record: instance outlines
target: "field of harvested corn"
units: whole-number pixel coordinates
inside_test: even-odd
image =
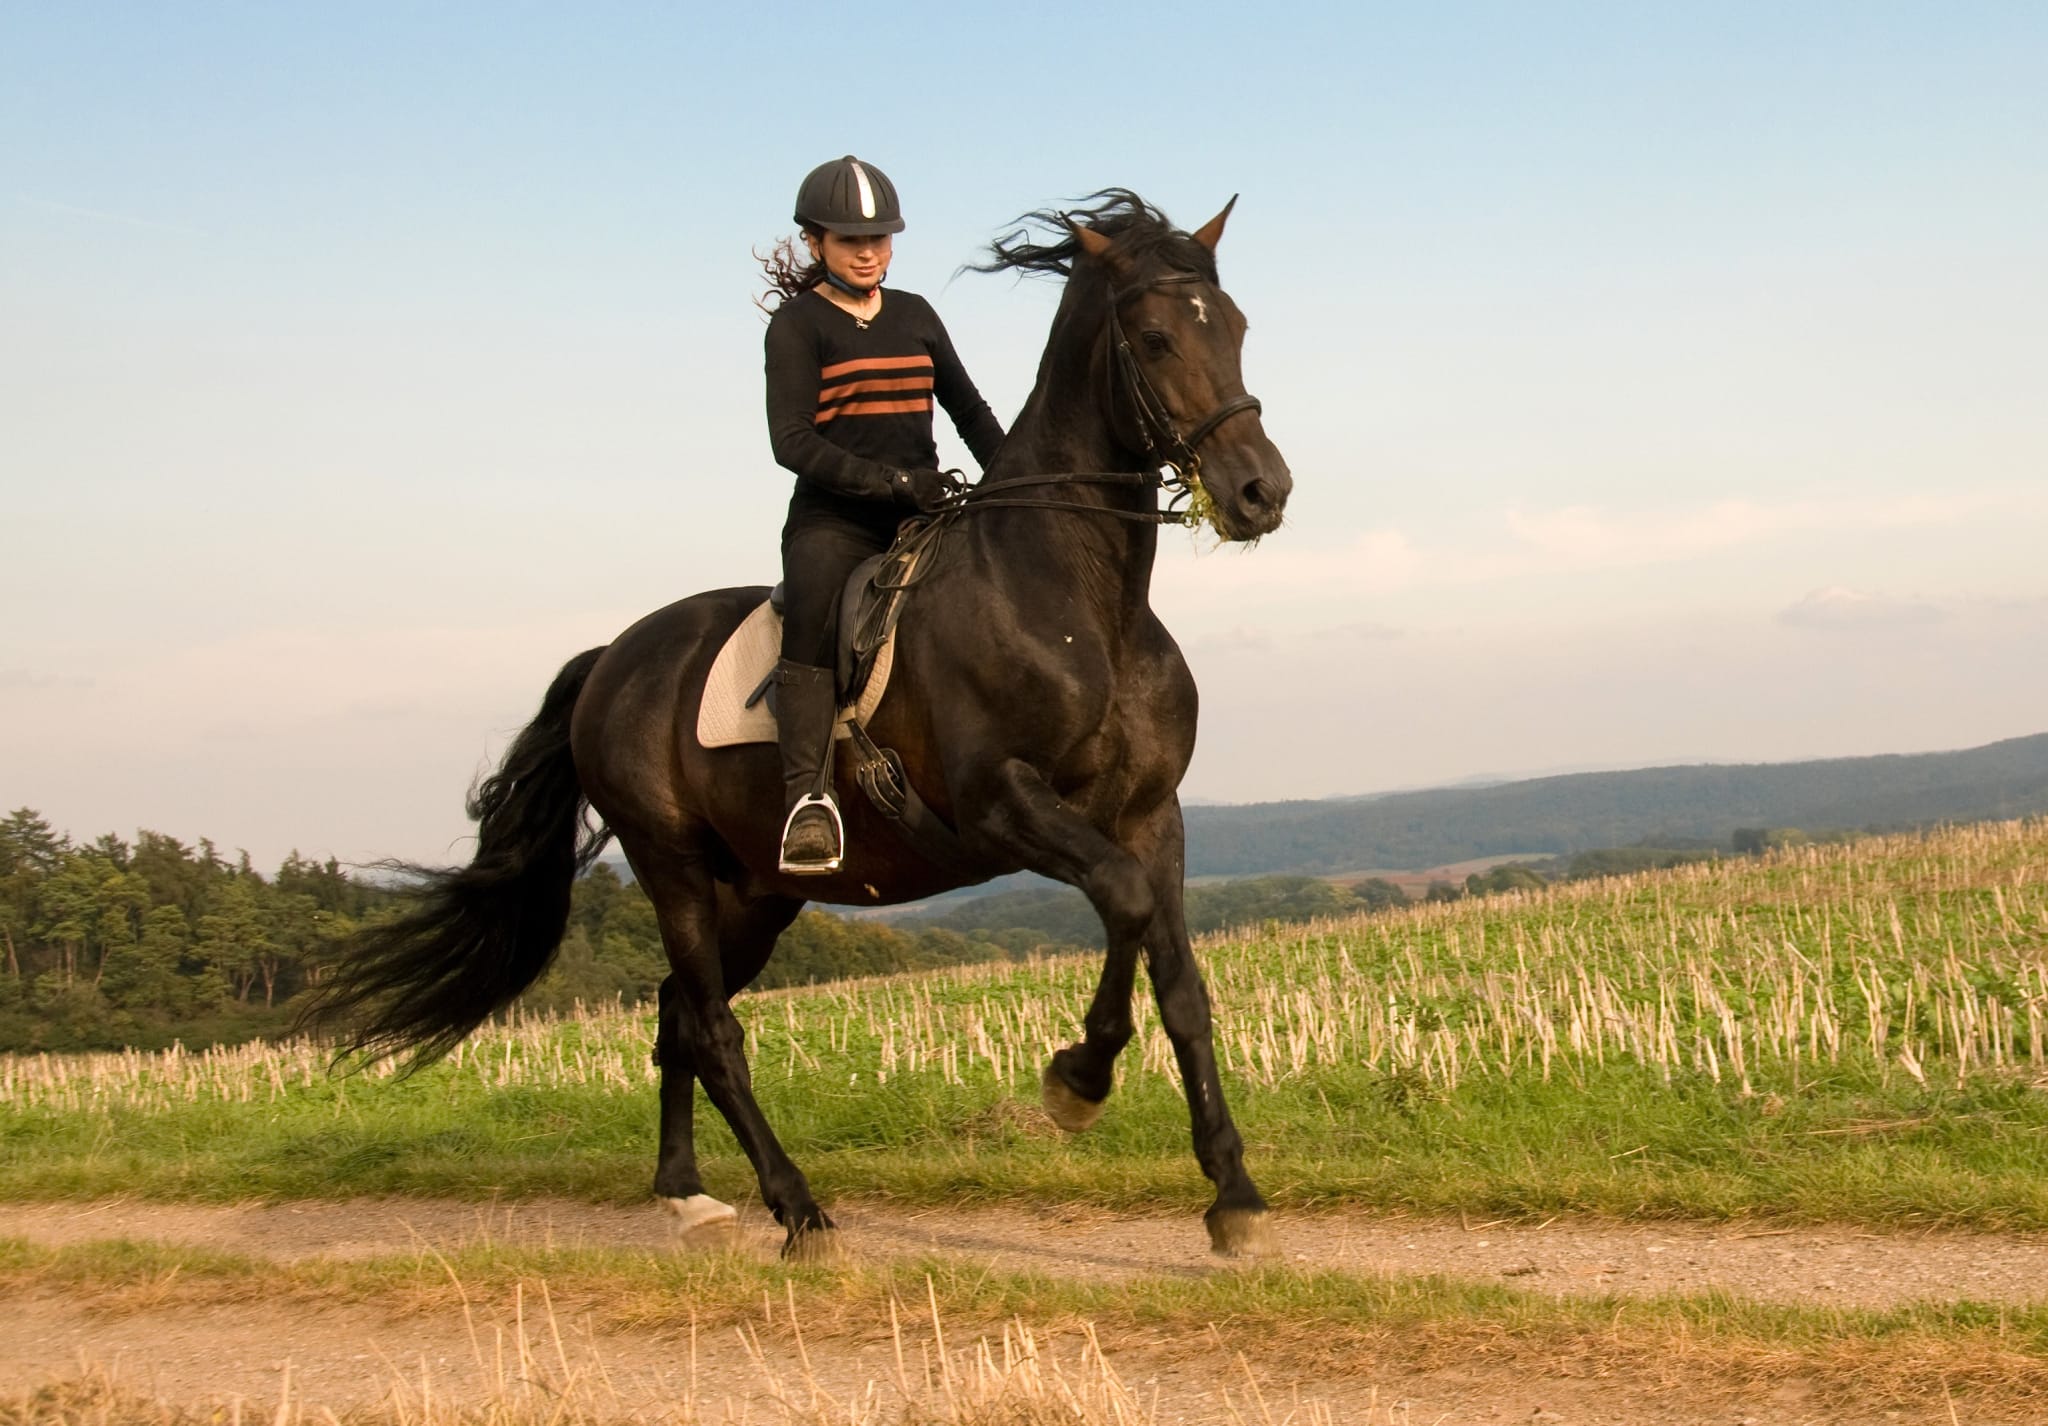
[[[1889,1241],[1937,1229],[1995,1254],[2048,1230],[2048,822],[1961,827],[1285,930],[1246,929],[1203,946],[1226,1082],[1260,1186],[1292,1225],[1374,1222],[1640,1235],[1658,1226],[1711,1243],[1823,1231]],[[1627,1420],[1693,1419],[1649,1414],[1645,1362],[1700,1401],[1751,1390],[1773,1373],[1807,1383],[1827,1410],[1947,1411],[1960,1398],[1984,1420],[2025,1420],[2048,1398],[2048,1312],[2021,1286],[1987,1307],[1965,1281],[1859,1318],[1824,1295],[1763,1310],[1734,1291],[1614,1299],[1614,1277],[1473,1289],[1469,1277],[1319,1263],[1313,1231],[1291,1235],[1289,1260],[1248,1276],[1203,1280],[1200,1180],[1169,1048],[1146,1012],[1102,1124],[1074,1139],[1054,1133],[1035,1106],[1040,1067],[1078,1028],[1096,965],[1078,958],[748,996],[739,1001],[762,1106],[828,1206],[845,1201],[853,1249],[864,1217],[1018,1213],[1055,1235],[1096,1220],[1184,1224],[1186,1264],[1144,1263],[1113,1292],[992,1262],[970,1272],[930,1243],[888,1265],[784,1272],[763,1224],[719,1277],[665,1280],[637,1242],[549,1260],[453,1243],[434,1269],[414,1253],[325,1280],[263,1264],[13,1240],[0,1276],[58,1296],[177,1279],[171,1301],[343,1299],[453,1310],[465,1289],[502,1294],[555,1274],[585,1298],[638,1304],[617,1330],[649,1330],[667,1293],[673,1319],[724,1324],[787,1292],[790,1341],[809,1311],[832,1341],[924,1295],[933,1334],[946,1313],[995,1334],[1012,1317],[1052,1334],[1113,1321],[1152,1350],[1218,1321],[1261,1319],[1268,1359],[1304,1372],[1442,1373],[1448,1360],[1495,1362],[1517,1382],[1611,1378],[1642,1395]],[[0,1061],[0,1198],[18,1205],[269,1205],[334,1216],[336,1205],[561,1203],[610,1212],[645,1202],[654,1152],[650,1016],[616,1008],[494,1027],[411,1079],[380,1066],[337,1079],[317,1045]],[[708,1191],[744,1204],[752,1174],[708,1106],[698,1116]]]
[[[1218,938],[1203,948],[1228,1088],[1263,1188],[1276,1203],[1500,1214],[1739,1215],[1897,1225],[2048,1229],[2048,1099],[2035,1080],[2048,1071],[2048,823],[1973,826],[1561,887],[1546,893],[1418,907],[1401,914]],[[381,1067],[335,1079],[319,1046],[0,1060],[0,1194],[17,1199],[124,1193],[199,1199],[407,1192],[638,1199],[652,1170],[653,1075],[648,1014],[610,1009],[490,1029],[413,1079]],[[773,1124],[822,1190],[937,1203],[1018,1195],[1117,1207],[1203,1203],[1171,1055],[1146,1002],[1103,1125],[1072,1141],[1052,1136],[1035,1111],[1037,1076],[1052,1050],[1075,1036],[1096,964],[1077,958],[741,997],[757,1090]],[[709,1109],[699,1115],[712,1192],[744,1198],[752,1176]]]

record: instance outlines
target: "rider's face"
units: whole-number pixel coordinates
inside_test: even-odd
[[[892,234],[852,237],[826,231],[820,236],[805,235],[813,257],[824,261],[830,271],[850,285],[861,288],[873,288],[887,271],[892,253]]]

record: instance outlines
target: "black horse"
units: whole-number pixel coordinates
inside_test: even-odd
[[[793,878],[776,871],[783,789],[773,744],[704,749],[694,735],[705,678],[721,643],[768,592],[760,587],[705,592],[662,609],[565,665],[500,767],[470,798],[480,834],[471,866],[422,874],[406,915],[359,938],[321,991],[313,1016],[344,1021],[348,1048],[433,1059],[538,979],[564,935],[572,881],[606,840],[586,826],[586,804],[617,839],[655,907],[671,969],[659,997],[660,1136],[655,1191],[691,1225],[732,1215],[702,1192],[692,1141],[693,1084],[699,1079],[745,1150],[792,1253],[826,1248],[832,1225],[757,1106],[730,997],[755,979],[803,903],[894,904],[1024,868],[1081,888],[1102,918],[1109,948],[1081,1041],[1056,1052],[1042,1079],[1048,1113],[1070,1131],[1092,1125],[1111,1089],[1114,1061],[1133,1033],[1131,995],[1142,950],[1187,1092],[1197,1159],[1217,1193],[1205,1217],[1214,1249],[1224,1255],[1269,1252],[1270,1232],[1218,1079],[1207,994],[1183,922],[1183,823],[1176,790],[1194,749],[1198,693],[1179,649],[1150,607],[1161,466],[1198,476],[1219,533],[1252,540],[1279,527],[1292,480],[1240,378],[1244,317],[1217,282],[1214,252],[1230,207],[1190,236],[1129,191],[1109,190],[1081,214],[1032,213],[980,269],[1064,274],[1067,279],[1032,393],[983,481],[964,496],[898,630],[892,686],[868,726],[876,743],[897,750],[912,787],[957,832],[960,854],[944,864],[919,854],[839,775],[849,854],[834,876]]]

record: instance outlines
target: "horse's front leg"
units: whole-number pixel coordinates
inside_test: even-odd
[[[1139,941],[1111,939],[1098,985],[1083,1022],[1083,1039],[1056,1051],[1042,1075],[1042,1099],[1047,1113],[1058,1127],[1072,1133],[1083,1132],[1098,1123],[1112,1086],[1115,1061],[1134,1033],[1131,1006]]]
[[[663,988],[673,996],[674,1035],[712,1102],[727,1121],[756,1172],[764,1203],[787,1232],[784,1255],[803,1256],[831,1253],[834,1226],[818,1206],[806,1180],[781,1147],[752,1093],[743,1029],[727,1002],[721,953],[716,885],[698,857],[678,857],[653,865],[634,865],[654,905],[673,974]],[[688,1132],[688,1113],[667,1090],[665,1073],[663,1167],[681,1171],[683,1158],[670,1156],[669,1130]],[[662,1030],[669,1031],[670,1009],[664,1005]],[[678,1176],[673,1187],[691,1186]]]
[[[1184,907],[1184,833],[1177,806],[1169,804],[1147,829],[1146,861],[1155,897],[1155,915],[1145,943],[1148,968],[1164,1028],[1175,1053],[1189,1105],[1194,1149],[1204,1173],[1218,1188],[1217,1198],[1205,1216],[1214,1251],[1221,1255],[1263,1257],[1278,1253],[1266,1205],[1244,1167],[1242,1140],[1225,1103],[1213,1042],[1210,999],[1186,930]]]
[[[1044,1079],[1048,1112],[1065,1128],[1092,1125],[1109,1091],[1114,1060],[1131,1035],[1130,999],[1137,955],[1147,953],[1165,1024],[1187,1087],[1197,1160],[1218,1191],[1207,1218],[1213,1249],[1225,1255],[1269,1251],[1270,1235],[1264,1231],[1265,1204],[1244,1167],[1242,1142],[1224,1102],[1211,1039],[1208,1000],[1186,936],[1180,896],[1181,837],[1177,805],[1168,802],[1147,826],[1135,852],[1110,840],[1064,803],[1031,767],[1015,761],[1004,765],[979,805],[985,809],[974,828],[1031,869],[1082,889],[1103,921],[1108,948],[1103,975],[1085,1023],[1084,1039],[1056,1053]]]

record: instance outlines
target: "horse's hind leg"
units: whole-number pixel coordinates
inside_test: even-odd
[[[745,1035],[727,1000],[717,887],[701,857],[682,853],[636,869],[654,904],[672,971],[664,986],[663,1030],[672,1024],[682,1058],[730,1126],[755,1170],[764,1203],[787,1232],[785,1255],[827,1250],[831,1224],[817,1204],[804,1177],[784,1152],[755,1100],[745,1056]],[[695,1177],[694,1154],[668,1156],[672,1123],[687,1141],[689,1118],[688,1082],[679,1075],[681,1093],[670,1096],[665,1062],[663,1105],[663,1168],[688,1166],[689,1177],[666,1181],[687,1188]],[[785,926],[796,907],[785,902],[764,908],[750,928],[756,932],[780,914]]]
[[[717,884],[720,960],[725,992],[729,998],[751,984],[765,966],[781,934],[791,924],[802,909],[804,901],[776,896],[741,897],[728,883]]]
[[[737,1222],[735,1209],[704,1193],[695,1160],[693,1123],[696,1072],[690,1046],[683,1035],[677,978],[671,974],[661,985],[654,1059],[661,1072],[659,1149],[654,1192],[680,1221],[681,1232],[723,1228]],[[781,898],[740,899],[723,883],[717,887],[719,953],[724,984],[729,995],[752,981],[766,963],[778,937],[801,908],[802,903]]]
[[[678,1220],[678,1230],[685,1234],[723,1229],[736,1224],[736,1210],[704,1192],[695,1160],[693,1118],[696,1076],[693,1058],[681,1025],[677,977],[670,975],[661,984],[654,1058],[660,1073],[660,1133],[654,1193]]]

